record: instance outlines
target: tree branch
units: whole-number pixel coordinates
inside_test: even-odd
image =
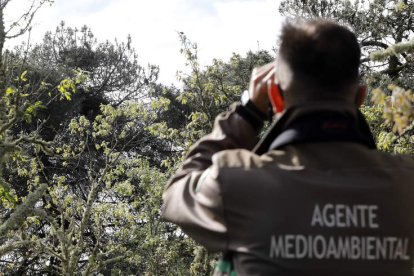
[[[384,43],[379,41],[369,40],[367,41],[362,41],[361,43],[361,47],[374,46],[375,46],[385,49],[389,47],[390,46]]]
[[[21,247],[28,246],[32,246],[36,245],[36,243],[35,241],[25,240],[23,241],[18,241],[7,244],[0,246],[0,256],[2,256]]]

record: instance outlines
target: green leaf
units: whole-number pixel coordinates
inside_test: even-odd
[[[28,81],[27,80],[26,76],[27,74],[27,70],[26,70],[20,75],[19,79],[24,82]]]
[[[5,92],[6,95],[13,95],[15,91],[15,89],[11,87],[8,87]]]

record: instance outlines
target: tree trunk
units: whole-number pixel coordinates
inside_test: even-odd
[[[0,90],[6,89],[5,88],[5,68],[3,51],[5,40],[5,36],[4,15],[4,6],[1,0],[0,5]]]

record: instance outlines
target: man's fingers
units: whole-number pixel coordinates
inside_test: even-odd
[[[275,80],[276,67],[272,67],[271,70],[270,69],[264,77],[263,80],[264,81],[268,82],[266,81],[271,80],[273,83]]]
[[[268,92],[268,80],[274,81],[275,79],[276,66],[275,62],[272,62],[260,67],[254,68],[251,78],[249,88],[249,95],[251,100],[263,113],[267,113],[269,103]]]
[[[267,79],[273,76],[274,76],[276,70],[273,62],[264,66],[260,67],[255,71],[252,74],[252,83],[254,87],[250,87],[253,89],[257,89],[259,87],[257,87],[262,81],[266,82]]]
[[[256,77],[262,75],[270,70],[271,70],[272,67],[274,67],[275,63],[273,62],[262,66],[254,68],[252,73],[252,77]]]
[[[274,67],[270,67],[269,70],[263,71],[261,75],[257,77],[254,81],[255,89],[259,90],[264,87],[266,87],[267,86],[262,84],[266,84],[268,80],[270,80],[274,81],[275,77],[276,68]]]

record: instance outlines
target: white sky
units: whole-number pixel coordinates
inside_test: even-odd
[[[128,33],[132,38],[132,44],[138,54],[141,64],[152,63],[160,66],[160,81],[165,84],[177,83],[176,78],[176,71],[184,69],[184,57],[179,53],[180,43],[177,31],[184,32],[190,40],[198,44],[200,61],[204,65],[209,64],[212,58],[228,59],[233,52],[243,54],[250,50],[264,49],[271,50],[276,42],[282,19],[277,11],[278,1],[274,0],[55,0],[54,5],[43,7],[35,17],[31,37],[32,43],[40,42],[45,32],[49,30],[54,30],[61,20],[65,21],[67,26],[74,27],[89,26],[99,41],[110,40],[126,41]],[[8,23],[18,15],[31,0],[12,0],[10,7],[6,10],[5,18]],[[15,40],[8,43],[9,47],[19,41]]]

